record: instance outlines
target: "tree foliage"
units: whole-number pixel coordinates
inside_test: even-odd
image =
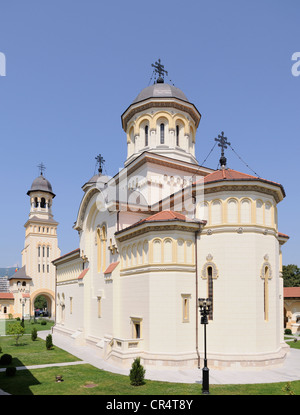
[[[292,264],[288,264],[290,265],[283,266],[282,273],[283,278],[284,282],[284,287],[300,287],[300,268],[297,267],[299,266]]]
[[[16,345],[18,345],[19,338],[22,336],[23,336],[25,330],[22,326],[20,322],[16,322],[14,323],[10,323],[8,326],[7,330],[7,334],[14,336],[16,341]]]
[[[141,364],[140,363],[140,359],[141,358],[137,357],[132,364],[132,367],[130,371],[130,377],[131,385],[136,386],[143,385],[144,383],[145,370]]]

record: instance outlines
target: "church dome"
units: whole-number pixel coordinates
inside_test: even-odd
[[[28,196],[31,192],[38,191],[46,192],[50,193],[54,196],[55,196],[52,189],[52,186],[48,180],[41,174],[41,175],[34,180],[32,184],[31,189],[27,192]]]
[[[133,104],[152,98],[175,98],[188,102],[188,100],[186,96],[183,92],[183,91],[176,87],[162,82],[159,82],[143,89],[135,99],[133,102]]]

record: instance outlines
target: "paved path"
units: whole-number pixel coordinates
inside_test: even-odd
[[[275,368],[253,369],[246,370],[240,369],[222,369],[224,370],[212,369],[209,370],[209,380],[211,385],[216,384],[242,384],[265,383],[284,382],[300,380],[300,350],[291,348],[283,365]],[[88,363],[100,369],[119,374],[129,375],[129,369],[122,369],[106,362],[95,354],[95,348],[91,346],[80,346],[76,345],[73,339],[64,335],[53,333],[52,338],[53,344],[67,351],[82,360],[76,362],[58,363],[47,365],[26,366],[18,367],[17,370],[38,368],[42,367],[53,366],[74,365]],[[175,369],[171,370],[157,369],[146,369],[145,379],[184,383],[202,383],[202,369]],[[38,336],[44,340],[49,333],[49,331],[39,331]],[[0,390],[0,395],[8,394]]]

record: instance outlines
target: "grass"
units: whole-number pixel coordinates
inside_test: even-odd
[[[76,357],[61,349],[55,346],[50,350],[46,350],[45,341],[39,338],[32,342],[30,335],[25,335],[19,339],[19,346],[16,346],[15,339],[11,336],[0,336],[0,345],[2,348],[2,354],[6,353],[12,355],[13,359],[10,366],[25,366],[53,363],[72,362],[80,360]]]
[[[88,364],[83,364],[76,366],[53,367],[45,369],[38,369],[17,371],[16,375],[10,378],[6,377],[4,373],[0,373],[0,387],[12,395],[105,395],[109,396],[134,395],[201,395],[201,384],[185,384],[154,381],[146,380],[144,385],[136,387],[130,385],[129,376],[115,374],[98,369]],[[285,389],[287,385],[285,382],[273,384],[235,385],[210,385],[210,391],[211,395],[285,395],[289,393]],[[290,382],[290,386],[295,394],[300,394],[300,381]],[[59,383],[55,381],[57,375],[63,376],[63,382]]]
[[[41,318],[35,318],[37,319],[28,320],[24,320],[24,324],[25,334],[31,334],[32,329],[35,327],[37,331],[44,330],[50,330],[54,323],[53,321]],[[16,318],[11,320],[2,320],[1,323],[5,325],[4,333],[6,333],[6,330],[9,324],[17,322]],[[42,322],[43,321],[47,324],[41,324]]]
[[[100,370],[88,364],[83,364],[71,366],[53,367],[40,369],[22,370],[17,371],[15,376],[7,377],[4,372],[0,372],[0,388],[13,395],[105,395],[109,396],[132,395],[189,395],[193,396],[201,395],[201,384],[184,384],[146,380],[144,385],[136,387],[130,385],[129,377]],[[24,335],[20,340],[20,344],[16,347],[14,338],[10,336],[0,336],[0,344],[3,353],[7,353],[13,355],[13,363],[9,366],[17,366],[79,361],[78,358],[55,346],[50,350],[46,349],[44,340],[39,339],[32,341],[30,335]],[[287,395],[291,392],[300,396],[300,381],[265,384],[231,385],[210,385],[210,395]],[[299,348],[300,342],[289,342],[291,347]],[[59,383],[55,381],[57,375],[63,376],[63,382]]]

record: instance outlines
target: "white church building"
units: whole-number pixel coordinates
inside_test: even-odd
[[[283,187],[277,183],[228,168],[223,152],[220,161],[220,169],[214,170],[200,166],[195,157],[196,133],[202,115],[181,90],[164,82],[162,71],[154,84],[142,90],[121,116],[124,138],[124,150],[127,143],[127,156],[123,169],[112,178],[102,174],[103,159],[99,155],[99,172],[83,185],[83,194],[74,228],[79,233],[79,245],[77,249],[54,260],[56,271],[56,323],[53,330],[71,337],[77,344],[90,344],[94,352],[108,361],[123,367],[130,367],[134,358],[139,356],[144,367],[197,367],[204,354],[203,332],[198,305],[198,297],[210,298],[212,302],[207,328],[207,354],[209,367],[260,367],[279,364],[284,361],[288,348],[283,339],[283,281],[281,277],[281,247],[289,238],[278,231],[277,204],[286,196]],[[222,132],[218,139],[223,150],[227,142]]]

